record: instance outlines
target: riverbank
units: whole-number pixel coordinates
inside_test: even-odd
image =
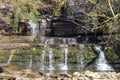
[[[13,71],[10,70],[0,73],[0,78],[1,80],[5,79],[10,80],[119,80],[120,78],[120,71],[119,73],[115,72],[96,72],[88,71],[88,70],[82,73],[78,72],[74,72],[73,74],[61,74],[51,75],[50,73],[46,73],[44,74],[40,72],[34,72],[31,70],[16,71]]]

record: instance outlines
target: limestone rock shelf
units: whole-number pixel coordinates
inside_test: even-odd
[[[112,72],[99,72],[85,71],[84,73],[76,72],[72,73],[74,74],[64,74],[66,73],[58,74],[43,73],[39,72],[33,72],[30,70],[26,70],[22,71],[10,71],[9,73],[5,73],[5,72],[1,74],[0,75],[0,79],[2,80],[6,79],[4,80],[119,80],[120,78],[120,73]]]

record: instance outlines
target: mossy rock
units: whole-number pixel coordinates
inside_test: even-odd
[[[9,71],[7,72],[12,71],[21,71],[22,69],[20,66],[13,64],[10,65],[1,67],[3,68],[3,72],[6,72]]]

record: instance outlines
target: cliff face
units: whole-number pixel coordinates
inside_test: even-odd
[[[74,15],[76,15],[81,16],[81,18],[79,18],[79,21],[84,23],[84,26],[89,26],[89,24],[92,25],[92,30],[93,32],[100,31],[111,33],[115,33],[120,30],[119,27],[119,22],[120,22],[119,18],[120,14],[120,8],[115,6],[119,6],[119,0],[111,0],[111,5],[114,7],[112,7],[115,14],[113,17],[110,8],[110,7],[107,1],[101,0],[101,2],[98,0],[74,0],[76,1],[72,0],[34,0],[36,1],[30,0],[0,0],[0,33],[2,33],[9,34],[14,32],[17,33],[22,33],[23,29],[26,29],[27,24],[28,20],[32,20],[37,23],[41,17],[42,16],[47,16],[45,15],[52,16],[60,16],[62,12],[62,8],[66,8],[68,15],[75,16],[72,18],[76,17],[76,18],[78,17]],[[79,11],[80,12],[86,16],[81,15],[81,14],[79,15]],[[95,1],[99,1],[100,2],[95,2]],[[113,27],[114,26],[116,27]]]
[[[12,13],[11,9],[12,9],[11,5],[3,3],[1,3],[0,6],[0,33],[3,34],[7,34],[5,33],[9,34],[11,29],[12,29],[11,22],[12,24]]]
[[[54,2],[53,0],[51,1],[43,2],[45,1],[39,0],[34,0],[36,1],[28,0],[17,0],[19,1],[13,0],[1,0],[0,3],[0,33],[2,34],[6,34],[15,33],[13,32],[18,33],[22,33],[23,29],[27,29],[25,27],[28,25],[25,23],[29,21],[27,20],[32,20],[36,22],[38,21],[39,17],[40,16],[45,14],[49,14],[51,12],[48,12]]]

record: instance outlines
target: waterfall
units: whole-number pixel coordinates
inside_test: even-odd
[[[95,46],[95,48],[98,53],[98,58],[96,62],[96,67],[98,71],[106,71],[113,70],[111,66],[108,65],[104,55],[104,53],[101,49],[102,46],[98,45],[100,46]]]
[[[63,44],[60,45],[60,46],[62,49],[62,53],[64,56],[63,60],[64,58],[64,63],[59,66],[61,70],[68,70],[67,60],[68,56],[67,58],[68,52],[68,45],[65,43],[67,42],[66,39],[63,39]]]
[[[39,27],[36,25],[38,24],[36,24],[31,20],[29,20],[28,24],[31,25],[27,27],[30,29],[31,36],[36,37],[39,33]]]
[[[50,44],[54,44],[54,39],[49,39],[44,37],[44,40],[42,41],[44,45],[44,49],[46,49],[48,51],[49,59],[49,64],[47,68],[49,70],[54,70],[53,61],[53,50],[54,49],[50,48]],[[43,49],[43,53],[45,53],[45,51]],[[42,58],[44,62],[44,57],[42,57]],[[42,63],[41,66],[45,64],[43,63]],[[46,54],[42,55],[43,56]],[[42,62],[42,61],[41,60],[41,62]],[[44,67],[45,67],[45,66],[44,65]]]
[[[62,70],[68,70],[67,61],[68,48],[66,48],[68,47],[64,48],[64,66],[61,67]]]
[[[85,45],[83,44],[79,44],[80,51],[78,56],[80,61],[79,60],[78,70],[83,71],[84,71],[86,65],[85,54],[85,49],[84,51]]]
[[[53,61],[53,50],[54,49],[50,48],[50,44],[54,44],[54,39],[47,38],[45,37],[46,29],[48,22],[49,21],[51,20],[49,19],[41,19],[40,28],[40,35],[41,41],[44,45],[44,50],[45,48],[48,52],[49,60],[48,64],[49,63],[48,67],[46,68],[49,70],[54,70]],[[45,51],[43,50],[42,58],[41,63],[41,69],[45,69],[42,67],[45,67],[44,62]]]
[[[13,55],[13,53],[11,53],[7,62],[7,65],[10,65]]]
[[[42,36],[46,35],[45,34],[47,22],[46,19],[43,19],[42,18],[40,27],[41,35]]]
[[[44,63],[45,51],[43,50],[42,49],[41,60],[40,70],[44,70],[45,66],[44,67]]]
[[[32,67],[32,54],[30,54],[30,58],[29,65],[29,69],[33,68]]]
[[[54,39],[46,39],[45,41],[45,45],[49,46],[49,44],[54,44]]]
[[[40,23],[41,21],[40,26],[40,39],[43,44],[47,43],[46,42],[46,38],[45,35],[47,24],[47,20],[45,19],[40,19]]]
[[[20,55],[19,56],[18,54],[19,58],[18,62],[20,63],[17,64],[22,65],[22,56]]]
[[[48,52],[49,54],[49,63],[48,70],[54,70],[53,63],[53,49],[51,47]]]
[[[74,38],[69,38],[68,40],[68,44],[77,44],[77,40]]]
[[[48,71],[49,70],[54,70],[53,61],[53,50],[54,49],[50,48],[50,44],[54,44],[54,39],[46,39],[45,44],[48,51],[49,59]]]

